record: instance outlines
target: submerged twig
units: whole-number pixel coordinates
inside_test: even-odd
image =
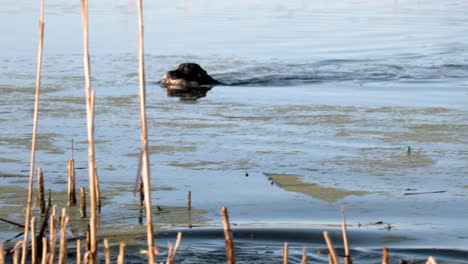
[[[18,227],[22,228],[26,227],[24,225],[10,220],[4,218],[0,218],[0,221],[10,224],[14,225]]]

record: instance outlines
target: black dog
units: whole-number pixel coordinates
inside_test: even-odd
[[[168,89],[172,89],[183,90],[204,88],[209,90],[213,85],[223,84],[222,83],[214,79],[199,65],[195,63],[183,63],[175,70],[170,71],[166,73],[161,82],[161,86],[162,86]]]

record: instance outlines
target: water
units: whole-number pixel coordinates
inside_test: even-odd
[[[254,1],[146,1],[145,22],[148,111],[154,204],[162,208],[154,214],[161,246],[175,239],[175,230],[183,230],[184,236],[179,262],[223,261],[224,245],[218,233],[220,225],[219,208],[226,205],[236,231],[239,260],[248,263],[280,262],[282,243],[291,242],[292,262],[299,262],[303,246],[307,246],[311,261],[326,263],[326,255],[316,253],[326,248],[320,233],[324,230],[335,231],[340,221],[339,207],[345,206],[350,226],[353,255],[361,263],[380,262],[380,247],[387,244],[392,257],[420,261],[432,254],[443,262],[465,263],[468,256],[466,245],[468,234],[463,219],[467,218],[468,126],[468,25],[466,1]],[[96,91],[96,153],[104,205],[101,220],[101,235],[115,242],[125,240],[136,250],[145,246],[140,207],[132,193],[137,169],[139,146],[136,4],[132,1],[109,0],[90,3],[91,49],[93,87]],[[46,4],[46,26],[42,93],[40,103],[37,163],[45,172],[47,188],[51,188],[56,202],[63,205],[66,187],[66,164],[73,139],[79,186],[87,186],[87,155],[81,29],[79,4],[61,0]],[[16,209],[24,205],[27,182],[36,57],[38,6],[22,0],[2,8],[0,32],[3,36],[0,58],[0,181],[2,185],[0,216],[22,222],[22,213]],[[229,85],[214,87],[204,98],[189,102],[170,97],[157,83],[165,72],[186,61],[198,62],[214,77]],[[0,222],[1,241],[14,237],[19,230]],[[86,221],[74,220],[71,224],[77,236],[82,235]],[[187,191],[192,192],[194,210],[188,213],[185,208]]]

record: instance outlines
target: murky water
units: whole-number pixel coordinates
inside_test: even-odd
[[[432,254],[442,261],[464,263],[468,258],[466,225],[462,219],[468,218],[468,60],[468,3],[464,1],[279,1],[201,1],[146,1],[145,6],[146,57],[149,134],[156,223],[160,240],[175,239],[175,230],[183,230],[184,236],[179,262],[224,261],[224,244],[219,233],[221,205],[228,207],[237,234],[238,260],[247,263],[280,262],[282,243],[290,241],[292,262],[299,262],[303,246],[307,246],[313,262],[327,262],[321,231],[336,229],[340,219],[339,207],[346,206],[353,254],[360,263],[378,263],[381,246],[387,245],[394,259],[402,258],[419,261]],[[96,141],[97,163],[104,201],[100,233],[115,242],[125,240],[137,250],[144,242],[144,232],[138,200],[133,194],[140,144],[138,113],[136,2],[123,0],[90,2],[91,44],[93,87],[96,91]],[[79,4],[61,0],[46,4],[46,28],[42,94],[40,104],[37,163],[45,172],[46,188],[51,188],[55,202],[64,205],[66,185],[66,164],[73,139],[79,186],[87,186],[87,152]],[[29,158],[35,73],[38,6],[22,0],[9,4],[0,10],[2,40],[0,58],[0,216],[22,222],[22,212],[16,209],[25,203]],[[186,61],[198,62],[214,77],[229,85],[215,87],[197,101],[184,101],[169,96],[157,83],[165,72]],[[3,242],[20,231],[0,222],[0,237]],[[71,223],[76,236],[81,236],[86,222],[76,220]],[[192,191],[193,211],[185,211],[187,191]]]

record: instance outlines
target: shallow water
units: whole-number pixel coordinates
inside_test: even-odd
[[[467,225],[459,219],[467,218],[468,162],[468,25],[466,1],[297,1],[286,4],[282,1],[146,1],[145,6],[146,59],[149,132],[156,224],[162,238],[175,239],[175,230],[183,229],[184,237],[180,261],[199,262],[223,258],[223,240],[216,233],[220,225],[219,208],[226,205],[238,233],[239,260],[250,263],[279,262],[283,241],[292,242],[293,262],[299,262],[303,245],[310,248],[310,258],[316,262],[327,262],[327,255],[315,254],[325,246],[320,233],[326,229],[335,230],[340,222],[340,207],[345,206],[358,262],[373,263],[380,261],[380,247],[387,244],[394,258],[421,260],[431,254],[446,262],[466,262]],[[138,200],[133,194],[139,151],[136,11],[133,1],[108,0],[90,3],[91,42],[93,87],[96,91],[96,147],[98,168],[104,200],[101,235],[119,241],[126,237],[136,237],[135,248],[145,244]],[[42,90],[40,106],[37,163],[45,172],[46,188],[52,188],[55,201],[64,206],[66,167],[73,139],[79,186],[87,186],[87,152],[79,4],[61,0],[46,4],[46,34]],[[21,222],[23,214],[16,209],[24,204],[27,182],[35,73],[36,31],[38,7],[22,0],[0,10],[0,32],[4,36],[0,58],[0,148],[1,217]],[[214,77],[229,85],[215,87],[198,101],[183,101],[169,96],[157,83],[165,72],[186,61],[198,62]],[[0,222],[0,239],[4,241],[16,235],[19,230]],[[187,191],[192,191],[194,212],[185,211]],[[85,221],[71,222],[77,236],[82,234]],[[263,238],[258,241],[241,238],[249,233]]]

